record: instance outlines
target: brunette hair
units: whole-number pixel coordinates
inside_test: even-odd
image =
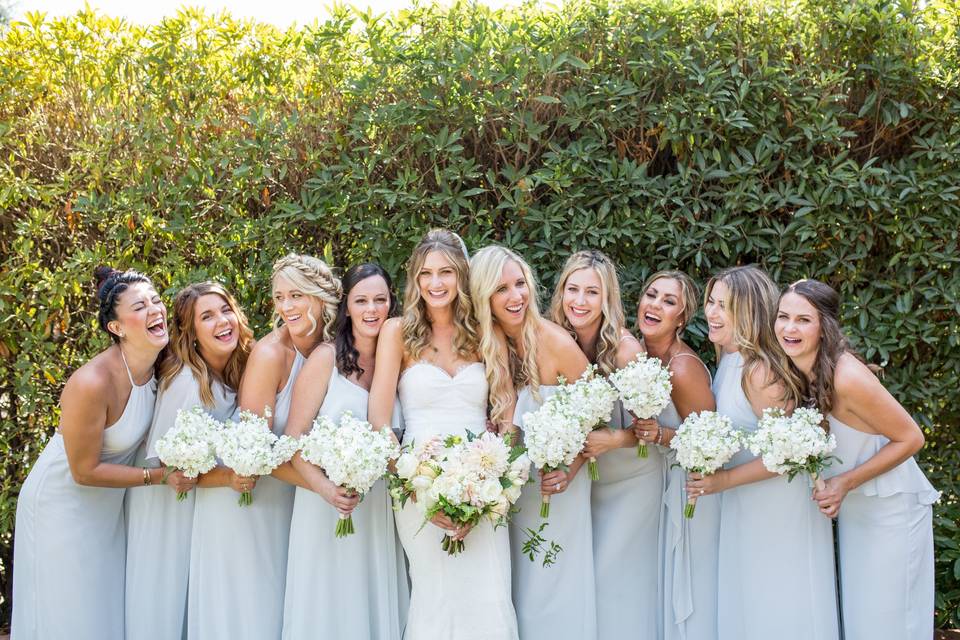
[[[359,283],[368,278],[378,276],[383,278],[387,286],[389,298],[388,318],[396,315],[398,304],[397,299],[393,291],[391,278],[388,274],[380,265],[373,263],[362,263],[351,267],[341,279],[343,295],[335,321],[334,339],[336,352],[336,365],[341,375],[347,377],[353,374],[361,375],[365,372],[358,364],[359,353],[355,346],[352,321],[348,314],[347,303],[348,297],[352,289]]]
[[[131,285],[141,282],[146,282],[152,286],[152,282],[146,275],[134,270],[119,271],[108,266],[100,265],[93,271],[96,285],[96,297],[98,304],[97,320],[101,329],[107,333],[115,343],[119,343],[120,337],[108,328],[110,322],[117,319],[116,308],[120,297]]]
[[[169,355],[160,365],[159,372],[160,387],[164,388],[188,365],[199,385],[200,397],[203,404],[209,407],[214,403],[212,384],[216,375],[200,355],[196,345],[196,331],[194,327],[194,310],[197,300],[204,295],[215,294],[221,297],[237,317],[239,338],[237,346],[230,356],[220,381],[230,389],[237,390],[248,358],[253,345],[253,333],[246,317],[234,298],[221,284],[209,281],[189,285],[179,292],[174,300],[174,310]]]

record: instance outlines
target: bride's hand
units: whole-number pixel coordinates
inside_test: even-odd
[[[453,535],[458,527],[450,518],[441,512],[437,512],[430,520],[434,525]]]
[[[452,540],[463,540],[472,529],[474,525],[469,523],[459,526],[451,535]]]

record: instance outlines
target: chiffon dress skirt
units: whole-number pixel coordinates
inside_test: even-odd
[[[545,521],[540,515],[541,500],[539,471],[531,468],[530,481],[524,486],[516,505],[519,509],[509,525],[511,554],[513,566],[513,600],[517,615],[520,637],[524,640],[561,640],[565,638],[591,640],[597,639],[597,623],[593,544],[591,524],[591,481],[584,465],[562,493],[551,495],[549,518]],[[536,531],[544,522],[548,523],[541,536],[563,547],[555,563],[547,567],[542,566],[543,553],[532,561],[522,551],[528,528]],[[514,422],[523,429],[523,414],[534,411],[549,397],[556,393],[558,386],[540,385],[538,402],[527,386],[519,390]]]
[[[407,586],[402,564],[402,556],[395,532],[393,511],[384,482],[380,479],[363,498],[352,514],[355,533],[339,539],[334,535],[339,516],[335,508],[315,492],[301,487],[296,488],[290,534],[282,636],[284,640],[311,640],[315,638],[328,638],[340,640],[399,640],[402,632],[401,606],[405,616],[408,599]],[[367,416],[368,392],[334,371],[319,413],[337,422],[346,410],[362,420]]]
[[[596,592],[596,614],[599,638],[659,637],[659,560],[661,507],[663,496],[663,454],[656,446],[648,446],[648,458],[638,458],[636,447],[620,448],[606,452],[598,458],[599,480],[591,483],[591,501],[592,539]],[[617,401],[609,428],[616,429],[630,428],[633,418]]]
[[[661,526],[662,624],[664,640],[715,640],[717,636],[717,617],[718,553],[721,507],[721,494],[698,496],[694,517],[688,520],[683,513],[687,501],[686,488],[687,472],[676,464],[676,452],[667,447],[661,447],[664,454],[665,485]],[[682,421],[674,405],[671,401],[658,417],[660,426],[676,430]]]
[[[56,432],[43,450],[21,489],[17,505],[14,550],[12,637],[18,640],[47,640],[65,638],[73,640],[98,640],[124,637],[124,584],[125,538],[123,507],[124,489],[77,485],[71,474],[61,434]],[[156,388],[153,380],[141,386],[134,385],[128,370],[132,388],[122,415],[115,423],[104,430],[100,460],[107,463],[130,465],[151,421]]]
[[[188,639],[203,640],[221,638],[259,640],[280,639],[282,627],[289,532],[293,505],[294,487],[271,476],[261,476],[254,487],[252,504],[242,507],[238,504],[239,494],[230,487],[198,488],[193,522],[188,601]],[[282,435],[286,425],[294,383],[305,360],[298,352],[285,385],[276,398],[272,426],[274,433]]]
[[[832,526],[829,519],[822,515],[811,497],[812,487],[809,478],[798,476],[790,483],[786,476],[779,476],[724,491],[721,498],[721,513],[718,574],[718,637],[722,640],[836,640],[839,636],[833,550]],[[748,432],[756,430],[757,419],[741,385],[743,358],[738,352],[723,355],[718,369],[715,386],[718,412],[731,418],[735,426]],[[754,458],[747,450],[741,450],[727,468],[750,462]]]
[[[412,500],[395,515],[398,533],[408,560],[412,588],[408,620],[403,636],[405,640],[508,640],[518,638],[515,613],[511,602],[510,543],[506,527],[495,528],[486,518],[472,529],[464,540],[464,551],[452,557],[440,547],[445,531],[424,520],[422,508]],[[470,364],[451,376],[444,370],[427,362],[417,362],[403,371],[397,386],[405,425],[404,444],[434,436],[465,435],[466,429],[479,434],[486,428],[487,385],[483,363]]]
[[[934,553],[932,529],[932,504],[939,499],[939,494],[928,481],[912,457],[893,469],[867,482],[847,494],[841,505],[838,517],[838,544],[843,630],[846,639],[901,640],[932,637],[934,620]],[[882,435],[860,432],[830,415],[828,419],[838,444],[834,454],[842,461],[831,466],[824,475],[828,477],[853,469],[873,457],[889,440]]]
[[[189,491],[184,501],[178,501],[175,492],[165,484],[129,490],[125,499],[127,527],[125,630],[127,639],[148,638],[152,640],[179,640],[185,636],[190,551],[196,490]],[[170,383],[158,393],[156,407],[147,440],[137,453],[137,464],[153,467],[161,466],[154,444],[174,425],[178,411],[202,405],[198,383],[189,367],[184,367]],[[233,414],[236,404],[235,394],[219,382],[213,382],[214,406],[204,408],[215,420],[226,420]]]

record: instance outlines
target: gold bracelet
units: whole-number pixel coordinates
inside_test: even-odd
[[[152,485],[152,479],[149,471],[147,467],[142,467],[143,475],[143,484],[146,486]]]

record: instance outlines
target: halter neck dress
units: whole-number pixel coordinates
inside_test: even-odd
[[[400,640],[408,601],[407,585],[401,550],[395,531],[393,509],[382,478],[365,495],[352,514],[355,533],[339,540],[334,533],[339,516],[335,508],[314,491],[300,487],[296,488],[291,524],[283,624],[283,639],[334,638],[338,640]],[[343,376],[334,368],[319,414],[337,422],[346,410],[359,419],[366,419],[369,392]]]
[[[868,638],[874,640],[903,640],[932,637],[934,620],[934,552],[932,526],[932,506],[940,497],[912,457],[892,469],[849,492],[841,504],[837,521],[842,621],[845,639]],[[841,461],[829,466],[823,476],[828,478],[850,470],[865,463],[890,441],[885,436],[859,431],[829,414],[828,421],[838,444],[834,454]]]
[[[189,580],[187,637],[192,640],[206,640],[212,638],[229,638],[233,640],[276,640],[281,637],[287,553],[294,487],[266,474],[257,479],[252,504],[241,507],[238,503],[239,494],[230,486],[198,488],[193,522]],[[272,429],[275,434],[282,435],[286,425],[294,383],[305,361],[304,357],[297,351],[286,384],[276,397]],[[256,371],[248,371],[246,375],[256,375]]]
[[[167,484],[139,488],[126,494],[127,529],[125,627],[127,638],[149,638],[153,640],[179,640],[186,635],[186,612],[190,554],[196,490],[189,491],[184,501],[177,501],[175,492]],[[191,369],[186,366],[157,394],[156,405],[147,440],[137,453],[137,464],[153,467],[162,466],[155,449],[155,443],[174,425],[178,411],[200,406],[214,419],[224,421],[232,415],[236,406],[236,394],[217,380],[211,384],[214,402],[209,408],[202,404],[199,385]]]
[[[47,444],[21,488],[17,508],[14,549],[12,636],[20,640],[66,638],[73,640],[98,640],[124,637],[124,586],[125,536],[123,505],[125,489],[78,485],[71,475],[62,435],[58,430]],[[156,387],[154,378],[142,385],[135,384],[124,356],[124,366],[132,389],[119,420],[103,430],[100,460],[105,463],[131,465],[153,416]]]

